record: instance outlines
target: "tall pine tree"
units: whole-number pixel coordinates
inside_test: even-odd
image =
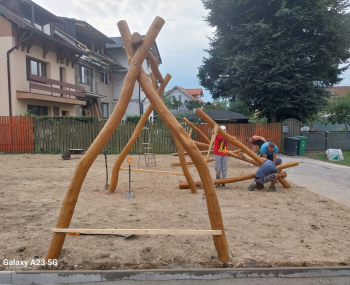
[[[203,59],[203,64],[199,69],[198,77],[202,85],[209,90],[214,98],[221,98],[237,99],[260,117],[266,117],[269,122],[281,121],[287,118],[306,119],[315,114],[325,105],[330,94],[324,88],[341,82],[340,74],[349,68],[348,64],[350,43],[350,18],[346,10],[349,6],[349,0],[214,0],[202,0],[205,7],[209,12],[206,21],[213,27],[217,27],[214,37],[210,39],[210,47],[207,51],[209,56]]]

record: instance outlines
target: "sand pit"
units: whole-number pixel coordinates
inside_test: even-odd
[[[228,244],[233,257],[231,263],[223,264],[219,261],[211,236],[193,236],[139,235],[126,239],[114,236],[67,236],[57,266],[29,266],[32,259],[44,259],[52,237],[51,228],[55,227],[59,211],[79,159],[63,160],[60,155],[28,154],[0,155],[0,262],[0,270],[77,269],[160,269],[238,267],[316,266],[329,265],[350,265],[350,208],[292,184],[292,189],[284,189],[278,184],[279,192],[271,193],[266,190],[250,192],[247,188],[253,180],[226,185],[226,190],[216,189],[222,213]],[[104,155],[99,155],[87,175],[80,194],[70,228],[168,229],[210,229],[206,203],[203,197],[203,189],[198,189],[198,194],[191,194],[189,189],[183,190],[178,189],[179,180],[185,180],[180,176],[132,172],[131,185],[135,198],[128,201],[125,196],[129,188],[128,171],[122,171],[116,192],[110,195],[105,194],[106,172]],[[229,157],[228,177],[254,173],[258,167]],[[169,166],[179,158],[169,155],[156,155],[157,166],[150,168],[154,170],[180,172],[182,168]],[[29,261],[28,266],[4,265],[5,260]],[[117,155],[108,155],[109,178]],[[188,166],[194,180],[200,180],[195,167]],[[133,155],[132,168],[137,168],[138,155]],[[209,166],[213,178],[214,166],[212,161]],[[145,170],[144,160],[140,164]],[[128,168],[126,162],[121,167]]]

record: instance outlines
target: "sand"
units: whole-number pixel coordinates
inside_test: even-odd
[[[226,185],[226,190],[216,189],[220,205],[229,248],[232,255],[231,262],[224,264],[220,262],[211,236],[136,235],[127,239],[114,236],[68,236],[56,265],[35,266],[36,259],[44,259],[52,237],[51,229],[55,226],[62,203],[79,159],[73,156],[70,160],[63,160],[60,155],[38,154],[18,154],[14,155],[0,155],[0,270],[89,269],[165,269],[239,267],[313,266],[334,265],[350,265],[350,208],[300,187],[293,186],[288,190],[277,184],[278,192],[256,191],[251,192],[246,189],[253,182],[250,180]],[[128,171],[121,171],[116,192],[110,195],[105,194],[106,172],[104,155],[99,155],[89,171],[81,190],[70,227],[75,228],[168,229],[210,229],[206,201],[203,197],[204,190],[200,187],[197,194],[191,194],[189,189],[179,189],[178,185],[183,176],[153,174],[137,172],[131,172],[131,190],[134,194],[135,199],[126,199],[129,183]],[[254,173],[257,167],[230,157],[228,177]],[[178,162],[178,158],[170,155],[156,155],[156,165],[149,168],[155,170],[181,172],[181,168],[170,166],[171,162]],[[109,180],[117,155],[108,155]],[[139,155],[132,155],[132,168],[138,168]],[[6,265],[7,261],[28,261],[27,265]],[[189,166],[193,179],[200,180],[194,166]],[[210,162],[209,168],[214,178],[214,163]],[[139,168],[147,169],[142,156]],[[128,168],[126,161],[122,167]]]

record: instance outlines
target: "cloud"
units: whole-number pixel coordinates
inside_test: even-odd
[[[95,0],[63,0],[57,1],[35,0],[33,1],[56,15],[72,18],[85,21],[109,37],[120,36],[117,24],[119,20],[125,20],[128,24],[131,33],[138,32],[141,34],[145,34],[156,16],[160,16],[165,20],[165,24],[157,37],[157,43],[163,63],[160,67],[162,74],[170,73],[173,77],[168,87],[169,89],[176,85],[186,88],[196,88],[201,87],[196,76],[198,72],[198,68],[202,63],[202,58],[207,55],[203,50],[209,48],[207,36],[212,36],[214,29],[208,26],[203,18],[207,13],[203,6],[201,0],[184,0],[168,1],[150,0],[146,1],[136,0],[101,0],[98,2]],[[212,98],[207,91],[205,91],[205,100],[208,101]]]

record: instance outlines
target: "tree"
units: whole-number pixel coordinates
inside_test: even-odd
[[[185,104],[184,104],[187,109],[189,110],[198,109],[196,108],[201,108],[202,106],[202,105],[199,101],[189,100],[191,101],[185,100]]]
[[[236,98],[251,112],[262,118],[267,118],[268,122],[279,121],[289,118],[303,120],[317,113],[326,103],[331,94],[324,89],[341,81],[340,74],[349,68],[347,61],[350,56],[350,23],[349,14],[345,12],[349,5],[349,0],[270,0],[262,1],[244,0],[201,0],[209,13],[206,19],[211,27],[217,27],[214,36],[210,40],[210,45],[207,58],[203,58],[203,63],[197,75],[202,86],[209,90],[214,98]]]
[[[349,131],[350,123],[350,94],[349,92],[346,96],[341,98],[330,100],[328,107],[329,114],[327,118],[328,122],[333,123],[331,124],[340,123],[344,123],[345,126],[347,131]]]

